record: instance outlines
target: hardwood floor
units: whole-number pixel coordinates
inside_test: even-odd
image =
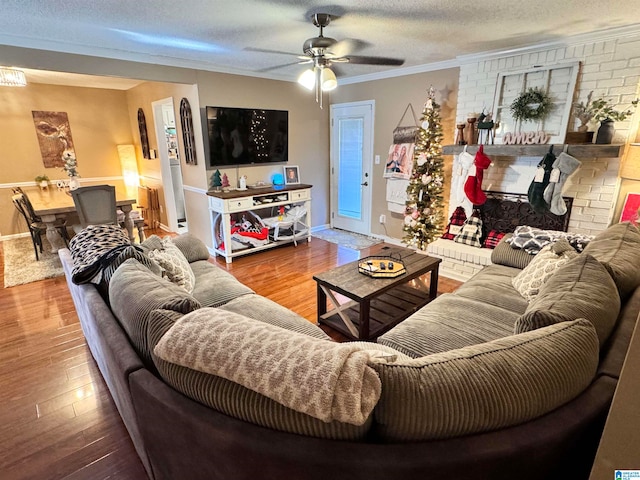
[[[23,480],[146,479],[145,473],[99,371],[86,345],[64,277],[60,277],[0,290],[1,315],[0,320],[0,480]],[[221,259],[210,260],[230,272],[255,291],[287,307],[315,323],[316,313],[316,286],[311,275],[371,254],[377,254],[382,244],[360,252],[315,239],[310,243],[300,243],[298,247],[288,246],[238,258],[228,265]],[[442,277],[439,282],[439,293],[453,291],[460,283]],[[3,252],[0,244],[0,282],[4,282]],[[338,340],[339,334],[331,333]]]

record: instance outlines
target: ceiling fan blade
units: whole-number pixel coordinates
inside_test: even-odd
[[[283,54],[286,55],[297,56],[301,55],[299,53],[295,53],[276,50],[265,49],[249,47],[246,47],[242,50],[247,51],[265,53]]]
[[[369,56],[347,56],[348,62],[354,64],[379,65],[383,65],[398,66],[403,65],[405,60],[403,59],[385,57]],[[336,61],[335,59],[331,61]]]
[[[276,66],[267,67],[255,70],[257,72],[266,72],[277,69],[282,68],[288,67],[288,66],[304,64],[312,63],[313,62],[309,59],[305,61],[288,62],[290,63],[275,65]]]
[[[353,39],[344,39],[337,42],[333,45],[327,49],[329,53],[336,57],[343,57],[347,56],[351,53],[355,52],[369,45],[367,42],[361,40]]]

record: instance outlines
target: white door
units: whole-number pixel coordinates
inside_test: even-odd
[[[371,173],[373,162],[373,122],[375,101],[368,101],[331,105],[331,226],[337,228],[366,235],[370,234],[371,182]]]

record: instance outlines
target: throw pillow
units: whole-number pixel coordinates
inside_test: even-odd
[[[452,215],[445,231],[442,237],[443,239],[454,240],[455,236],[461,233],[462,227],[467,219],[467,217],[464,208],[459,205],[454,211]]]
[[[498,244],[502,240],[506,234],[505,232],[499,232],[498,230],[492,229],[488,234],[484,242],[483,247],[485,248],[494,249]]]
[[[208,260],[210,254],[205,244],[199,239],[193,235],[188,233],[186,233],[172,238],[171,240],[180,250],[182,252],[189,263],[201,260]]]
[[[193,292],[195,285],[195,276],[185,256],[173,242],[167,237],[161,240],[162,249],[151,250],[148,257],[155,261],[164,269],[169,280],[185,289],[189,293]]]
[[[537,295],[541,287],[553,274],[556,270],[578,254],[566,240],[562,239],[554,243],[544,247],[522,271],[512,279],[512,283],[515,289],[525,298],[530,301]]]
[[[471,217],[466,220],[462,227],[461,232],[453,238],[455,242],[480,248],[482,245],[480,240],[482,236],[482,221],[476,210]]]
[[[504,237],[493,250],[491,254],[491,263],[520,269],[524,269],[531,261],[535,257],[521,249],[512,248],[509,241],[512,237],[511,232]]]
[[[578,255],[559,268],[542,287],[539,293],[530,303],[526,311],[515,323],[515,334],[532,330],[556,323],[569,321],[581,318],[589,320],[595,327],[601,347],[608,338],[617,320],[621,304],[615,283],[603,265],[589,254],[583,253]]]

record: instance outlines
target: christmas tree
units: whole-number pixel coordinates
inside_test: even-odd
[[[219,170],[216,170],[211,177],[210,182],[210,187],[214,190],[219,190],[222,185],[221,179],[221,175]]]
[[[228,177],[226,173],[225,172],[222,176],[222,182],[221,186],[224,188],[226,188],[230,187],[230,183],[228,179]]]
[[[434,101],[435,91],[431,86],[421,119],[421,124],[416,135],[416,142],[413,158],[413,169],[407,189],[407,198],[403,230],[405,234],[402,241],[409,246],[414,246],[421,250],[426,250],[428,244],[441,236],[444,222],[443,205],[443,165],[441,141],[443,136],[440,115],[440,106]]]

